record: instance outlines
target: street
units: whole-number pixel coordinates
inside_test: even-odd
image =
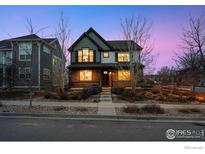
[[[95,120],[65,119],[51,118],[13,117],[8,117],[0,117],[0,141],[169,141],[166,137],[165,133],[167,129],[196,129],[198,130],[205,129],[205,125],[200,125],[190,122],[172,122],[140,121],[117,121]],[[178,141],[182,140],[189,141],[197,140],[200,141],[204,141],[204,139],[175,139],[174,141]]]

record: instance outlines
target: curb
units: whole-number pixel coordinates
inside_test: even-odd
[[[0,116],[3,117],[16,117],[39,118],[55,118],[78,119],[85,119],[90,120],[94,119],[103,120],[121,120],[126,121],[140,120],[151,121],[166,120],[171,122],[172,121],[178,120],[179,121],[204,121],[205,123],[205,117],[195,118],[191,118],[173,117],[165,117],[161,116],[161,117],[154,116],[150,117],[130,116],[121,116],[103,115],[74,115],[59,113],[58,114],[54,113],[15,113],[3,112],[5,113],[0,113]]]

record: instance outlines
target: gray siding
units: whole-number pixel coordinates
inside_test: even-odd
[[[38,67],[36,67],[38,62],[38,47],[37,43],[32,42],[32,60],[30,61],[23,61],[19,60],[19,45],[20,41],[19,43],[14,43],[14,47],[13,45],[14,51],[14,65],[16,66],[15,77],[16,75],[15,79],[16,78],[15,82],[15,86],[27,86],[31,83],[27,80],[20,80],[19,77],[19,67],[32,67],[32,85],[34,86],[38,86]]]
[[[41,80],[41,86],[42,88],[46,88],[50,89],[52,85],[52,52],[54,52],[53,49],[52,51],[50,47],[50,49],[51,53],[49,54],[43,51],[43,46],[46,44],[41,44],[41,50],[40,54],[41,52],[40,62],[40,66],[41,72],[40,70],[41,78],[40,76]],[[43,70],[44,68],[49,69],[51,73],[50,76],[50,80],[44,80],[43,77]],[[49,48],[47,45],[46,46]]]
[[[109,53],[109,57],[107,58],[103,58],[103,52],[101,52],[101,63],[116,63],[115,56],[115,52],[111,51],[113,52],[110,51]]]

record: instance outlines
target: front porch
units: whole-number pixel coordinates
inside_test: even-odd
[[[96,69],[72,70],[70,73],[70,87],[73,88],[84,88],[90,86],[94,84],[100,85],[102,87],[123,87],[123,88],[132,86],[131,85],[130,82],[130,80],[119,80],[119,77],[118,70],[114,69],[105,68],[103,69]]]

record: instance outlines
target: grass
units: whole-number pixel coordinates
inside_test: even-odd
[[[66,107],[62,106],[58,107],[56,107],[55,106],[54,111],[61,111],[66,109]]]
[[[130,114],[136,113],[140,113],[140,108],[139,108],[136,106],[129,106],[125,107],[121,110],[126,113],[132,113]]]
[[[136,106],[127,106],[122,109],[122,110],[124,113],[137,114],[135,113],[140,114],[148,113],[153,114],[164,114],[165,112],[165,110],[158,105],[146,105],[140,108]]]
[[[165,112],[163,108],[162,108],[158,105],[146,105],[141,108],[142,112],[146,113],[159,114],[164,114]]]
[[[75,110],[78,111],[83,112],[87,112],[89,110],[85,107],[76,107]]]
[[[177,111],[183,113],[188,114],[197,113],[201,113],[202,111],[200,109],[194,108],[190,108],[186,109],[180,109]]]

